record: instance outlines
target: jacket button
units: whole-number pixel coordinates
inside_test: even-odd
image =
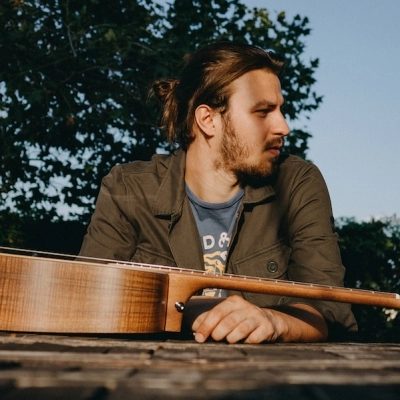
[[[267,268],[270,273],[274,273],[277,272],[278,268],[278,263],[276,261],[270,260],[269,262],[268,260]]]

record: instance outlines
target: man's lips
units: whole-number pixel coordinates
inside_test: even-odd
[[[275,155],[279,155],[283,146],[283,142],[280,138],[279,141],[277,141],[270,143],[266,145],[266,151],[271,154]]]
[[[267,152],[275,156],[279,156],[280,154],[281,148],[283,147],[279,146],[281,147],[268,147]]]

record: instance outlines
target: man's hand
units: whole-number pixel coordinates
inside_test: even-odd
[[[189,303],[189,316],[185,316],[187,324],[193,321],[191,327],[195,334],[195,341],[202,343],[210,337],[217,341],[225,340],[229,343],[236,343],[241,341],[245,343],[276,342],[312,342],[325,340],[328,332],[327,326],[321,314],[314,308],[306,304],[297,304],[272,308],[260,308],[250,303],[238,296],[231,296],[225,299],[204,298],[198,297],[192,299]]]

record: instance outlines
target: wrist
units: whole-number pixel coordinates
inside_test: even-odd
[[[286,342],[289,336],[290,332],[290,325],[288,320],[290,317],[286,314],[276,309],[268,308],[263,308],[262,310],[265,317],[268,321],[273,327],[274,333],[271,342]]]
[[[277,337],[276,341],[283,342],[318,342],[326,340],[328,335],[328,328],[325,320],[318,310],[307,304],[297,303],[296,304],[280,306],[269,309],[264,309],[264,311],[270,311],[265,315],[272,315],[276,320],[275,324],[277,333]]]

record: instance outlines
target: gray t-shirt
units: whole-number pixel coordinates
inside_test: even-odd
[[[209,203],[201,200],[193,193],[186,184],[186,192],[190,202],[197,225],[202,245],[205,269],[208,273],[218,275],[224,273],[227,257],[231,235],[234,227],[239,206],[243,197],[244,193],[243,189],[239,190],[234,197],[225,202],[219,203]],[[225,297],[224,291],[219,289],[205,289],[202,294],[215,297]]]

